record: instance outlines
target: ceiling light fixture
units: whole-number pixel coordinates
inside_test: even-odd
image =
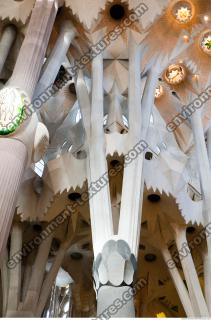
[[[186,0],[187,1],[175,1],[172,6],[171,9],[172,14],[176,21],[180,24],[185,24],[189,23],[192,19],[194,15],[195,11],[195,9],[192,3],[191,2]]]
[[[169,84],[171,84],[176,85],[181,83],[185,80],[186,76],[186,72],[185,67],[181,64],[172,64],[170,65],[169,65],[164,74],[165,81]]]
[[[200,47],[205,54],[206,52],[206,54],[211,56],[211,28],[206,30],[201,34],[201,35],[199,39],[199,43]]]

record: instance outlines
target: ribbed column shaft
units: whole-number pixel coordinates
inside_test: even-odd
[[[40,79],[37,85],[34,96],[36,98],[52,84],[53,84],[55,80],[59,70],[62,64],[65,60],[66,55],[70,45],[75,35],[75,31],[70,21],[64,21],[58,38],[54,47],[44,67],[44,70]]]
[[[17,196],[21,182],[27,158],[27,151],[25,145],[21,142],[14,139],[10,139],[0,138],[0,175],[1,179],[0,190],[0,257],[2,258],[3,253],[8,237],[15,209]]]
[[[178,270],[175,264],[175,267],[169,269],[170,274],[173,281],[178,294],[184,309],[186,313],[187,317],[192,317],[194,316],[194,312],[192,306],[189,295],[184,283]],[[165,261],[168,267],[168,261],[172,261],[172,257],[167,247],[163,247],[162,250],[162,254]]]
[[[88,180],[89,188],[93,189],[93,185],[97,185],[95,187],[97,191],[93,196],[91,196],[89,201],[92,231],[93,247],[95,256],[100,252],[105,242],[108,241],[113,234],[113,226],[111,205],[109,187],[108,183],[106,183],[104,177],[108,171],[105,150],[105,146],[103,126],[103,63],[102,56],[98,55],[92,62],[92,98],[91,115],[90,140],[88,166]],[[100,181],[103,187],[99,186]]]
[[[16,30],[14,26],[10,25],[8,25],[3,31],[2,36],[0,42],[0,74],[4,66],[5,62],[10,50],[15,38],[16,34]]]
[[[12,77],[9,83],[20,88],[26,92],[31,99],[34,92],[35,87],[37,83],[44,60],[45,55],[51,32],[58,8],[57,1],[46,0],[44,1],[36,1],[29,24],[25,38],[20,50],[13,73]]]
[[[8,304],[7,309],[10,310],[17,310],[20,301],[21,287],[21,259],[16,265],[15,267],[10,269],[9,274],[9,287],[8,300]],[[22,227],[21,223],[14,223],[12,227],[11,235],[10,254],[10,259],[12,259],[17,253],[21,251],[22,247]]]
[[[119,225],[118,235],[120,239],[124,239],[129,245],[136,257],[138,250],[138,245],[140,236],[141,214],[142,199],[143,195],[141,192],[143,191],[141,187],[142,185],[143,151],[140,155],[135,157],[129,164],[125,166],[124,171],[123,179],[122,196]],[[141,71],[140,69],[141,53],[140,46],[136,44],[135,40],[131,37],[129,48],[129,72],[128,101],[129,123],[128,143],[130,151],[134,148],[141,138],[141,125],[142,121],[141,100],[141,84],[140,75]]]

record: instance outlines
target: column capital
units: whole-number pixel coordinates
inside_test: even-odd
[[[131,252],[129,245],[123,240],[108,240],[103,247],[102,252],[98,254],[94,262],[93,269],[93,275],[95,283],[95,287],[96,291],[102,286],[108,285],[116,287],[123,286],[128,286],[132,285],[133,281],[134,273],[137,267],[136,257]]]

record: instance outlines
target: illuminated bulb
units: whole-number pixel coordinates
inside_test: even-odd
[[[181,23],[186,23],[190,21],[192,16],[191,11],[192,10],[190,10],[186,7],[181,7],[177,10],[176,15],[176,19]]]
[[[171,9],[172,14],[178,23],[183,24],[189,23],[192,19],[194,16],[195,12],[195,8],[191,1],[189,0],[182,0],[184,1],[178,0],[172,1],[173,3]]]
[[[156,99],[161,97],[164,93],[163,87],[160,85],[158,85],[155,90],[155,97]]]
[[[204,21],[207,22],[208,22],[209,18],[208,16],[204,16]]]
[[[180,83],[185,80],[186,75],[186,71],[184,67],[180,64],[171,64],[173,65],[169,65],[165,72],[165,79],[168,84],[172,84],[175,85]]]
[[[189,37],[186,35],[184,35],[183,38],[185,42],[188,42],[189,41]]]

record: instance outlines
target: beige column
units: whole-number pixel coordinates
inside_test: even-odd
[[[4,247],[5,247],[10,229],[16,204],[16,200],[26,164],[28,155],[28,163],[30,163],[33,149],[34,137],[38,119],[34,116],[27,121],[13,134],[6,138],[2,136],[0,138],[0,153],[1,157],[0,168],[1,179],[0,192],[0,257],[2,257]],[[44,60],[46,50],[58,7],[57,1],[47,0],[37,0],[34,7],[28,27],[26,35],[19,53],[13,73],[8,85],[17,87],[25,92],[29,99],[33,97],[34,90],[37,83]],[[6,110],[10,115],[11,106],[5,105],[4,101],[0,101]],[[0,118],[4,116],[3,112],[1,107],[0,114]],[[2,99],[4,99],[2,94]]]
[[[16,34],[16,30],[14,26],[12,25],[8,25],[3,31],[0,41],[0,74],[4,66],[5,62],[10,50],[15,38]]]
[[[0,188],[0,257],[2,257],[3,251],[6,245],[7,239],[9,234],[10,228],[12,221],[16,203],[17,195],[21,182],[27,158],[27,150],[24,144],[18,140],[10,139],[4,139],[0,138],[0,175],[1,179]]]

